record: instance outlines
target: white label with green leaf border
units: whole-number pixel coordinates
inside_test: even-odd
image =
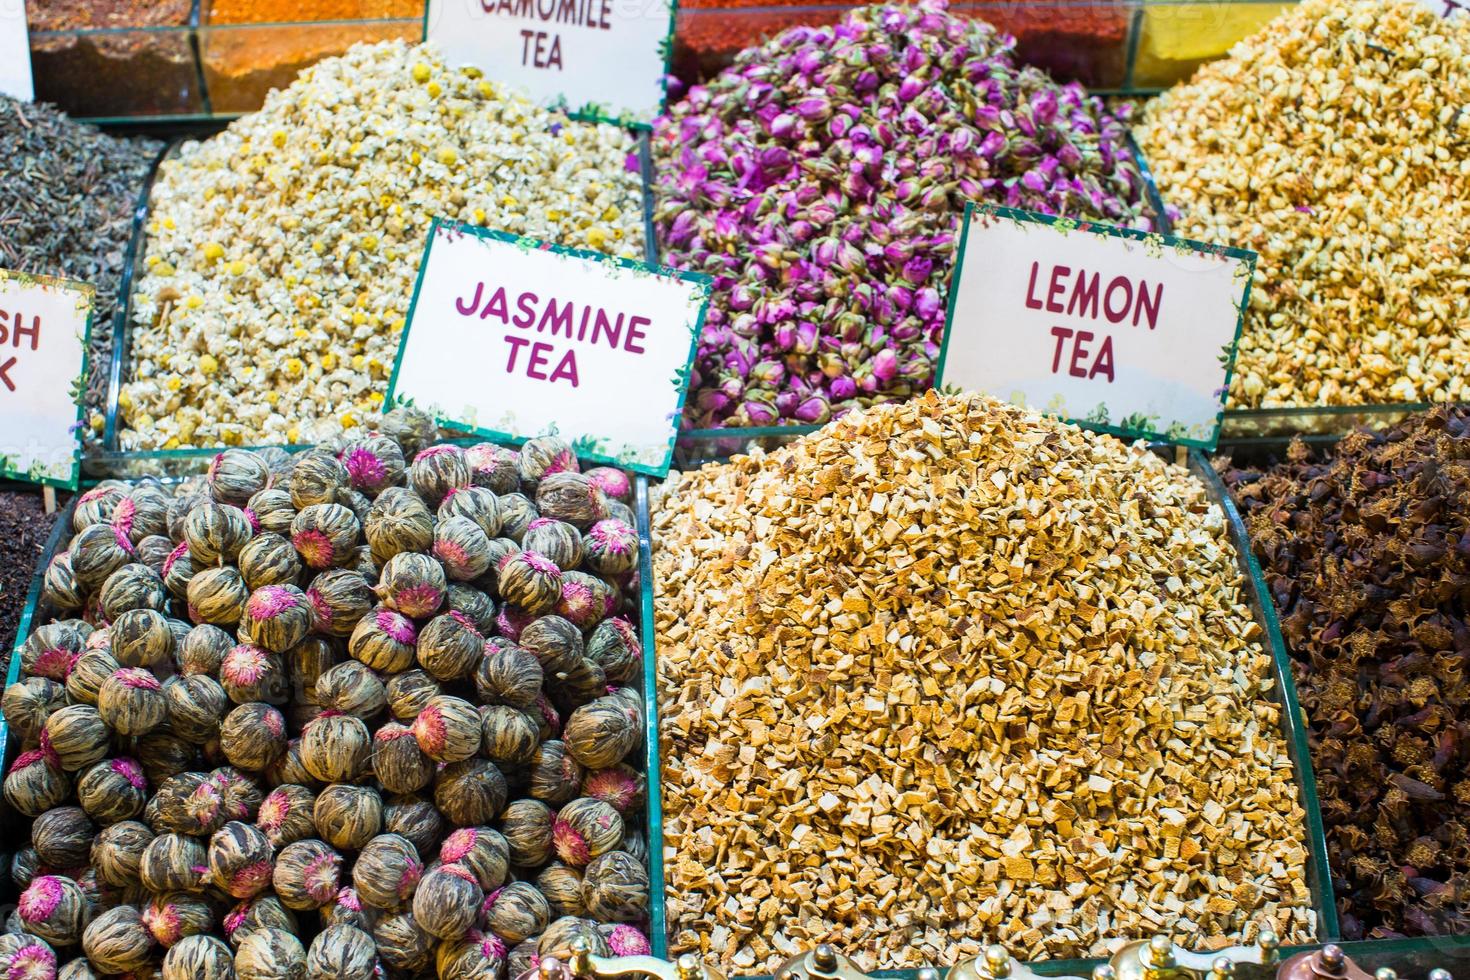
[[[540,104],[563,108],[579,116],[636,125],[648,125],[664,108],[676,0],[427,0],[424,38],[440,49],[451,66],[472,66],[483,70],[488,78],[521,88]]]
[[[1115,434],[1213,449],[1216,444],[1256,258],[1252,252],[1098,223],[1058,218],[989,205],[968,206],[951,292],[937,384],[982,392]]]
[[[75,489],[80,475],[80,428],[82,424],[94,288],[88,284],[0,269],[0,476]]]
[[[25,101],[34,99],[33,79],[25,2],[8,4],[0,2],[0,95],[6,95]]]
[[[444,427],[492,439],[516,442],[554,433],[569,441],[580,457],[662,477],[668,470],[710,289],[710,278],[470,226],[434,221],[384,405],[409,404],[433,414]]]

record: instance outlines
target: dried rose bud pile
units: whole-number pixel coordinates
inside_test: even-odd
[[[825,422],[835,411],[908,396],[931,385],[943,330],[947,290],[965,203],[972,200],[1146,227],[1145,183],[1125,143],[1126,123],[1076,85],[1059,85],[1038,69],[1016,66],[1013,40],[984,23],[947,15],[942,4],[859,8],[834,27],[792,29],[739,55],[734,66],[690,92],[654,125],[658,235],[666,262],[714,276],[716,292],[707,316],[685,421],[694,428]]]
[[[1470,933],[1470,688],[1464,659],[1470,644],[1470,410],[1437,409],[1376,435],[1361,431],[1346,436],[1326,458],[1316,459],[1301,443],[1292,446],[1286,459],[1265,469],[1229,468],[1223,474],[1242,510],[1278,610],[1306,718],[1344,939]]]
[[[1254,249],[1260,257],[1230,394],[1235,407],[1461,401],[1470,399],[1470,231],[1470,90],[1470,19],[1441,17],[1414,0],[1306,0],[1182,84],[1149,103],[1136,135],[1167,202],[1180,211],[1174,230],[1190,238]]]
[[[641,176],[625,166],[634,140],[619,127],[573,122],[465,69],[450,68],[432,48],[383,41],[320,62],[222,134],[185,145],[162,168],[152,193],[145,273],[137,285],[130,379],[121,392],[122,449],[315,443],[358,429],[380,405],[409,304],[429,224],[435,216],[635,259],[645,251]]]
[[[1025,959],[1101,954],[1109,941],[1167,931],[1194,945],[1247,935],[1268,923],[1287,941],[1307,941],[1316,930],[1305,874],[1305,821],[1282,731],[1269,654],[1263,650],[1221,512],[1201,482],[1145,450],[980,397],[928,394],[915,401],[856,412],[784,448],[687,473],[670,485],[654,518],[663,788],[673,949],[702,951],[739,973],[764,973],[796,947],[830,940],[868,969],[955,962],[1001,941]]]
[[[603,467],[582,471],[569,446],[552,436],[521,447],[436,445],[431,419],[396,409],[369,435],[298,455],[231,450],[215,458],[206,477],[178,485],[104,483],[78,498],[69,547],[47,567],[43,597],[60,618],[39,626],[19,648],[23,680],[5,690],[0,708],[23,750],[3,780],[5,800],[32,822],[30,843],[11,862],[25,944],[0,955],[55,966],[58,952],[80,958],[65,976],[162,974],[164,980],[370,977],[435,972],[443,980],[516,977],[583,936],[599,954],[646,952],[649,882],[641,823],[645,777],[631,766],[642,743],[641,648],[628,614],[637,607],[637,542],[625,473]]]

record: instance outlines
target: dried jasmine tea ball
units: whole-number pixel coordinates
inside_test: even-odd
[[[434,516],[430,509],[416,493],[404,487],[390,487],[382,492],[374,502],[363,525],[364,533],[374,556],[379,562],[385,562],[397,554],[407,552],[426,552],[432,547],[434,536]]]
[[[80,887],[68,877],[44,875],[33,879],[19,897],[17,911],[24,930],[56,946],[69,946],[78,942],[90,917],[88,903]]]
[[[272,532],[262,532],[241,549],[238,559],[238,567],[245,582],[250,589],[258,590],[265,586],[295,584],[300,577],[302,566],[294,546],[285,536]]]
[[[5,800],[22,815],[34,818],[63,803],[71,796],[72,788],[54,753],[47,748],[23,752],[16,759],[4,779],[3,792]]]
[[[492,638],[485,643],[483,655],[474,676],[477,696],[486,703],[507,705],[524,709],[532,708],[541,691],[544,677],[541,665],[537,658],[519,646],[499,638]]]
[[[248,599],[240,624],[241,633],[248,633],[254,643],[274,653],[283,653],[304,639],[311,628],[313,612],[305,593],[293,585],[267,585],[255,590]]]
[[[611,618],[599,623],[589,636],[586,643],[586,656],[603,667],[608,682],[623,685],[630,684],[642,674],[642,653],[636,632],[630,622],[621,618]]]
[[[81,609],[85,603],[85,595],[75,576],[69,551],[63,551],[56,555],[49,563],[43,579],[42,598],[51,607],[62,612],[72,612]]]
[[[470,467],[474,486],[485,488],[496,494],[511,493],[520,486],[519,455],[516,451],[489,443],[479,443],[464,449],[465,460]]]
[[[632,502],[633,486],[627,472],[611,467],[599,466],[587,470],[583,474],[586,479],[603,492],[609,500],[617,500],[627,504]]]
[[[121,735],[144,735],[163,724],[167,718],[167,700],[157,679],[150,671],[140,668],[121,668],[102,682],[98,692],[97,710],[104,724]]]
[[[473,873],[467,868],[459,865],[447,864],[429,870],[422,878],[414,894],[412,902],[413,916],[422,929],[440,940],[453,941],[463,937],[475,921],[484,895]]]
[[[254,819],[263,800],[263,795],[255,780],[240,770],[229,767],[221,767],[209,774],[208,782],[216,788],[219,797],[222,820],[235,820],[246,821]]]
[[[313,630],[332,636],[348,637],[361,619],[372,611],[376,601],[376,596],[366,578],[358,571],[343,568],[323,571],[314,578],[307,590],[306,595],[313,612]]]
[[[126,820],[104,828],[93,841],[90,850],[91,865],[95,868],[99,881],[115,888],[124,888],[140,884],[139,869],[145,851],[156,835],[148,826],[138,821]]]
[[[157,781],[157,789],[145,807],[144,820],[156,830],[183,833],[213,832],[220,805],[218,788],[205,774],[196,772],[183,772]]]
[[[378,607],[360,620],[354,629],[348,642],[348,651],[350,656],[375,670],[390,674],[398,673],[411,667],[415,661],[417,630],[411,619],[404,614],[385,607]]]
[[[271,473],[265,461],[253,451],[238,449],[230,449],[215,456],[209,466],[206,476],[207,485],[214,499],[223,503],[243,507],[253,496],[266,488],[271,483]]]
[[[432,802],[417,795],[399,795],[388,799],[384,812],[384,833],[396,834],[408,840],[420,855],[431,853],[444,836],[445,828],[444,819]]]
[[[542,933],[550,921],[550,908],[546,899],[536,887],[528,882],[516,881],[506,885],[495,895],[486,913],[486,924],[489,930],[510,945],[515,945],[532,936]]]
[[[236,899],[250,898],[265,890],[271,884],[273,848],[271,842],[262,831],[251,825],[238,821],[230,821],[210,837],[208,852],[208,865],[214,884]]]
[[[606,769],[622,761],[638,746],[640,733],[641,714],[624,700],[613,696],[604,696],[575,709],[568,718],[563,730],[563,740],[569,753],[579,764],[590,769]]]
[[[434,617],[420,632],[416,652],[418,663],[430,674],[441,681],[450,681],[469,676],[482,658],[484,647],[484,637],[464,620],[451,612]]]
[[[276,929],[295,934],[298,930],[297,922],[292,912],[281,903],[278,897],[272,894],[265,894],[240,902],[224,915],[222,924],[227,940],[237,948],[244,939],[255,932],[264,929]]]
[[[328,843],[342,850],[360,849],[379,833],[382,827],[383,808],[381,798],[377,791],[368,787],[334,784],[323,790],[317,797],[313,814],[319,834]]]
[[[238,704],[257,702],[284,704],[288,700],[289,686],[283,659],[277,654],[255,644],[246,642],[237,645],[228,652],[220,665],[219,678],[221,685],[231,700]]]
[[[194,837],[179,833],[163,833],[154,838],[146,848],[139,864],[139,879],[142,885],[150,891],[157,893],[177,890],[193,892],[201,891],[207,885],[208,855],[205,845]]]
[[[396,834],[381,834],[364,844],[352,870],[352,881],[360,900],[370,906],[385,910],[397,909],[410,900],[423,874],[423,864],[417,851],[408,839]]]
[[[198,505],[185,516],[183,527],[183,541],[189,545],[189,556],[196,567],[203,568],[234,562],[242,549],[254,534],[249,520],[241,508],[213,502]]]
[[[122,666],[137,668],[154,666],[166,663],[176,650],[176,639],[168,619],[154,609],[135,609],[124,612],[113,621],[108,630],[111,654]]]
[[[188,581],[186,596],[190,618],[196,623],[206,623],[233,629],[239,623],[250,593],[237,569],[230,565],[199,570]]]
[[[421,749],[429,758],[439,762],[451,763],[469,759],[478,752],[481,744],[481,726],[478,712],[469,702],[450,696],[443,695],[430,699],[413,722],[412,731]]]
[[[380,959],[392,970],[402,971],[410,974],[428,967],[432,959],[434,939],[419,926],[410,912],[406,911],[379,917],[373,927],[373,936],[378,947]]]
[[[490,539],[478,524],[466,517],[452,516],[438,520],[435,530],[435,538],[432,553],[442,566],[447,579],[455,581],[471,581],[483,575],[490,565]]]
[[[389,722],[380,727],[373,736],[372,759],[373,772],[382,788],[387,792],[401,794],[412,793],[424,788],[432,782],[435,772],[435,765],[421,750],[411,730],[405,726],[394,722]]]
[[[632,829],[625,829],[625,836],[621,848],[646,867],[648,863],[648,849],[646,840],[640,831]]]
[[[7,687],[0,699],[0,709],[11,730],[30,740],[38,737],[46,720],[51,713],[65,706],[67,689],[64,684],[45,677],[29,677]]]
[[[83,957],[78,957],[63,965],[55,974],[56,980],[101,980],[101,975],[95,971],[90,963]]]
[[[539,933],[514,946],[508,953],[506,959],[508,977],[519,977],[538,968],[540,959],[537,949],[540,937]]]
[[[20,650],[22,672],[29,676],[41,677],[60,682],[65,682],[74,665],[84,651],[86,638],[81,631],[66,623],[51,623],[39,627],[27,638]]]
[[[497,498],[501,520],[501,537],[509,540],[519,546],[530,524],[541,516],[534,503],[522,493],[508,493]]]
[[[454,614],[464,623],[472,628],[483,637],[494,631],[496,607],[494,600],[488,595],[475,586],[461,583],[450,583],[446,593],[446,606],[449,613]]]
[[[159,584],[164,586],[166,596],[167,589],[163,582],[164,564],[174,549],[174,545],[167,537],[160,535],[150,535],[141,539],[135,546],[135,556],[138,562],[152,570],[158,578]]]
[[[335,503],[350,486],[350,475],[344,465],[329,451],[322,449],[313,449],[299,455],[287,481],[287,486],[293,506],[299,511],[310,506]]]
[[[564,916],[552,922],[542,933],[537,948],[541,958],[554,957],[564,961],[571,958],[574,942],[584,940],[593,956],[607,956],[609,952],[605,941],[594,922],[584,918],[569,916]]]
[[[482,750],[485,757],[498,764],[518,764],[530,762],[541,742],[539,725],[521,709],[505,705],[488,705],[481,709],[482,719]]]
[[[435,967],[437,976],[444,980],[498,980],[503,975],[508,951],[504,942],[496,936],[471,928],[461,939],[440,944],[435,953]]]
[[[497,584],[500,595],[507,603],[517,606],[528,614],[539,615],[549,611],[555,606],[561,595],[562,572],[552,560],[533,552],[523,551],[502,558],[497,567]]]
[[[296,509],[292,503],[289,492],[282,488],[272,487],[263,490],[252,496],[245,506],[247,512],[254,515],[262,533],[268,533],[284,538],[289,535],[291,522],[296,514]]]
[[[162,980],[235,980],[234,956],[228,945],[215,937],[197,934],[183,937],[169,949],[162,962]]]
[[[338,457],[348,474],[353,489],[371,496],[397,484],[403,479],[405,472],[405,459],[402,451],[396,442],[380,434],[374,433],[363,438],[352,441],[343,448]]]
[[[598,924],[598,931],[602,934],[612,956],[616,957],[639,956],[651,955],[651,944],[647,936],[635,926],[618,923]]]
[[[545,803],[534,799],[520,799],[511,803],[502,814],[499,827],[508,847],[509,861],[518,867],[533,868],[544,864],[550,855],[553,844],[552,832],[554,812]]]
[[[165,586],[171,595],[180,600],[186,600],[188,586],[198,570],[189,556],[187,543],[180,543],[164,561],[161,573]]]
[[[582,917],[587,916],[587,908],[583,898],[583,876],[578,870],[555,860],[545,867],[535,878],[535,884],[546,898],[553,915],[557,917],[571,916]]]
[[[561,569],[573,569],[582,563],[584,546],[581,532],[568,523],[548,517],[540,517],[531,522],[524,533],[521,544],[523,550],[536,552],[549,559]]]
[[[131,544],[125,536],[120,537],[109,524],[93,524],[79,531],[72,539],[68,548],[74,578],[84,592],[93,592],[99,589],[108,576],[132,560]]]
[[[429,701],[443,693],[442,686],[424,670],[413,669],[391,676],[385,686],[389,709],[395,720],[405,723],[411,723]]]
[[[567,674],[578,668],[584,657],[584,646],[582,631],[562,616],[548,615],[536,619],[521,630],[519,645],[537,659],[548,679]]]
[[[625,764],[619,764],[608,768],[587,771],[584,776],[581,789],[581,795],[606,802],[624,816],[642,804],[647,783],[643,775]]]
[[[313,778],[325,783],[337,783],[354,781],[370,762],[372,740],[368,727],[360,718],[328,710],[307,725],[301,737],[301,762]]]
[[[162,692],[167,708],[168,721],[172,730],[184,737],[206,741],[217,736],[223,719],[231,704],[227,693],[214,678],[206,674],[184,674],[171,677],[162,685]]]
[[[137,740],[134,756],[143,767],[146,776],[150,783],[157,784],[168,778],[189,770],[194,765],[199,752],[195,745],[169,731],[156,731]]]
[[[500,531],[501,522],[498,499],[494,492],[482,487],[473,486],[456,490],[444,498],[438,509],[437,515],[440,526],[454,518],[468,519],[484,534],[487,540],[497,537]]]
[[[17,851],[12,857],[10,864],[10,871],[11,879],[19,889],[25,889],[36,875],[42,871],[42,863],[39,856],[33,847],[26,846]]]
[[[376,918],[376,912],[369,906],[364,905],[354,887],[344,887],[339,889],[334,900],[319,910],[322,925],[326,928],[338,926],[349,926],[369,932]]]
[[[421,497],[430,507],[437,507],[452,492],[469,487],[472,482],[472,474],[462,450],[456,446],[445,444],[423,449],[414,456],[407,473],[409,487]]]
[[[444,865],[457,865],[468,869],[481,889],[488,894],[504,884],[509,872],[510,850],[507,840],[500,832],[487,827],[463,827],[450,834],[440,847],[439,860]]]
[[[499,563],[507,557],[523,550],[516,542],[507,537],[490,538],[488,548],[491,559],[489,567],[485,574],[471,583],[475,588],[485,593],[488,597],[499,597],[498,574]]]
[[[432,416],[422,410],[411,407],[397,407],[384,414],[379,421],[378,432],[398,444],[406,458],[411,458],[435,442],[438,437],[438,428]]]
[[[56,976],[56,954],[44,940],[33,934],[14,932],[0,935],[0,975],[25,980],[48,980]]]
[[[598,522],[608,518],[607,498],[600,489],[582,474],[566,472],[544,476],[535,490],[535,504],[541,516],[567,522],[580,530],[587,530]]]
[[[447,584],[442,565],[427,555],[402,551],[384,564],[376,590],[380,600],[387,607],[413,618],[426,618],[436,613],[445,600]]]
[[[331,667],[320,676],[316,683],[316,697],[323,707],[361,718],[371,718],[387,707],[387,692],[382,680],[367,666],[360,661],[349,660]]]
[[[299,689],[308,692],[313,691],[323,673],[341,661],[338,644],[322,637],[312,635],[294,646],[284,655],[288,676]]]
[[[73,704],[51,713],[43,726],[43,738],[48,742],[61,768],[68,772],[75,772],[99,762],[108,755],[110,732],[96,708],[85,704]],[[479,726],[476,718],[476,735],[478,740]]]
[[[234,965],[237,980],[306,980],[306,953],[300,941],[288,931],[272,928],[261,928],[253,931],[240,940],[236,951]]]
[[[141,910],[140,917],[142,923],[158,944],[166,948],[172,947],[187,937],[208,933],[214,927],[214,913],[210,904],[201,898],[184,892],[170,892],[154,896]]]
[[[300,746],[300,739],[292,739],[288,741],[286,751],[263,772],[268,784],[274,786],[297,785],[315,788],[318,781],[307,771],[301,761]]]
[[[145,478],[143,482],[131,487],[124,498],[118,502],[110,521],[115,529],[127,535],[135,544],[146,537],[168,535],[168,508],[172,498],[154,478]]]
[[[178,648],[178,655],[181,672],[185,674],[217,675],[226,654],[237,644],[230,634],[216,625],[202,624],[192,627]]]
[[[541,724],[541,737],[543,742],[555,739],[560,736],[561,726],[560,717],[556,709],[551,704],[544,693],[538,695],[532,709],[528,711],[532,718]]]
[[[310,980],[373,980],[380,975],[376,945],[371,935],[359,928],[349,925],[330,926],[318,934],[312,942],[307,958],[306,977]]]
[[[583,769],[567,751],[563,742],[550,740],[542,743],[531,763],[529,790],[532,797],[543,801],[554,807],[567,803],[576,798],[583,778]]]
[[[559,810],[553,822],[553,838],[556,855],[563,862],[574,867],[584,867],[594,858],[616,849],[624,838],[624,824],[617,811],[605,802],[588,798],[579,798],[568,803]]]
[[[488,824],[497,818],[505,807],[508,789],[503,775],[495,765],[483,759],[471,758],[444,766],[436,776],[434,786],[434,803],[449,822],[461,827]]]
[[[250,771],[261,771],[268,767],[286,751],[287,741],[285,718],[277,709],[265,703],[255,702],[240,705],[231,711],[221,724],[220,737],[221,749],[231,765]]]
[[[291,528],[291,542],[307,567],[315,569],[324,569],[348,564],[353,558],[361,533],[361,526],[355,513],[347,507],[336,503],[311,504],[300,511],[293,520]]]
[[[612,605],[613,589],[604,581],[594,576],[578,571],[563,572],[561,596],[553,609],[556,615],[566,619],[583,631],[590,630],[604,618]]]
[[[333,903],[339,890],[342,867],[342,856],[322,840],[304,839],[284,846],[276,859],[271,879],[276,895],[286,907],[298,910],[314,910]]]
[[[96,916],[84,930],[81,943],[83,951],[94,967],[108,974],[121,974],[144,968],[148,964],[154,949],[153,937],[143,923],[138,909],[131,905],[119,905]]]
[[[583,877],[583,899],[587,909],[595,919],[605,922],[637,922],[647,917],[649,898],[649,877],[646,868],[628,853],[620,850],[612,850],[595,858],[587,865]]]
[[[141,765],[131,758],[116,758],[98,763],[84,771],[77,782],[78,803],[91,819],[104,826],[131,819],[143,813],[147,800],[147,782]]]
[[[138,562],[134,562],[123,566],[107,577],[98,596],[105,619],[111,621],[125,611],[135,609],[163,610],[167,601],[167,593],[160,575],[147,565]]]
[[[273,846],[279,848],[292,843],[312,837],[316,832],[313,814],[316,795],[304,786],[293,784],[278,785],[264,797],[257,811],[256,824]]]
[[[577,473],[579,469],[578,461],[569,443],[557,436],[540,436],[527,441],[520,449],[518,462],[521,482],[534,492],[542,478],[561,473]]]
[[[608,518],[597,522],[588,530],[584,540],[585,563],[599,574],[611,576],[630,572],[636,567],[638,559],[638,537],[632,527],[620,520]]]

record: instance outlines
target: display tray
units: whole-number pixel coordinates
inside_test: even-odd
[[[1283,731],[1305,819],[1307,854],[1305,876],[1317,922],[1316,943],[1336,940],[1339,928],[1328,865],[1315,781],[1308,754],[1307,742],[1285,646],[1272,608],[1264,600],[1264,579],[1250,550],[1244,524],[1205,455],[1196,450],[1185,451],[1182,447],[1155,445],[1152,450],[1168,460],[1182,460],[1190,472],[1204,482],[1211,500],[1222,508],[1243,580],[1244,594],[1272,660],[1273,691],[1281,710]],[[711,430],[682,436],[676,454],[677,466],[683,470],[726,459],[732,454],[757,447],[770,451],[798,437],[798,427],[776,427],[742,432]],[[1044,960],[1028,964],[1046,975],[1087,976],[1104,958]],[[644,641],[650,663],[657,655],[652,606],[657,587],[650,567],[645,574],[651,587],[644,590],[644,601],[651,606],[644,618]],[[917,969],[877,970],[872,976],[917,980]],[[651,883],[657,892],[667,888],[661,863]],[[651,509],[640,492],[639,520],[650,520]],[[667,894],[656,896],[654,904],[666,915]],[[666,944],[673,930],[665,920],[668,933],[657,936],[654,942]],[[820,427],[804,426],[799,428],[807,433]],[[1149,938],[1145,936],[1118,936],[1122,939]],[[1290,947],[1288,953],[1311,947]],[[650,719],[656,715],[655,706],[650,706]],[[952,962],[934,965],[947,968]],[[654,839],[650,831],[650,853]]]
[[[639,546],[639,626],[644,658],[640,688],[646,707],[643,741],[636,768],[645,774],[647,785],[642,827],[646,837],[651,885],[650,898],[651,939],[653,956],[663,956],[666,952],[660,784],[657,699],[651,696],[656,680],[653,652],[653,603],[647,477],[631,473]],[[67,547],[72,535],[72,518],[77,499],[75,495],[58,514],[31,580],[6,673],[6,687],[19,680],[22,645],[34,630],[54,618],[55,611],[41,598],[45,570],[53,558]],[[6,800],[0,799],[0,852],[11,854],[28,842],[31,821],[16,813]],[[8,724],[0,711],[0,775],[5,775],[22,749],[19,738],[11,739]],[[7,866],[0,870],[0,903],[15,903],[19,893]],[[196,456],[194,474],[204,471],[204,460]],[[424,855],[426,864],[433,855]]]

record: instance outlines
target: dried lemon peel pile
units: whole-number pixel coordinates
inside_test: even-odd
[[[955,962],[998,940],[1025,959],[1097,955],[1118,939],[1168,931],[1197,946],[1250,937],[1267,924],[1290,943],[1316,934],[1305,870],[1304,819],[1273,693],[1273,675],[1220,512],[1199,480],[1145,450],[981,397],[928,395],[915,401],[858,412],[778,451],[741,458],[671,478],[652,520],[671,950],[700,952],[741,973],[767,972],[795,948],[833,941],[866,969]]]
[[[1230,395],[1234,408],[1470,400],[1470,128],[1470,18],[1444,19],[1412,0],[1306,0],[1182,84],[1151,101],[1135,134],[1166,201],[1180,212],[1173,230],[1184,237],[1254,249],[1260,257]]]
[[[365,414],[379,412],[432,218],[447,218],[630,258],[644,257],[641,177],[625,166],[633,138],[617,127],[571,122],[468,70],[450,70],[433,48],[387,42],[355,47],[344,56],[320,62],[256,112],[207,141],[187,144],[163,166],[153,191],[145,272],[137,288],[130,382],[120,393],[122,449],[319,442],[360,427]]]

